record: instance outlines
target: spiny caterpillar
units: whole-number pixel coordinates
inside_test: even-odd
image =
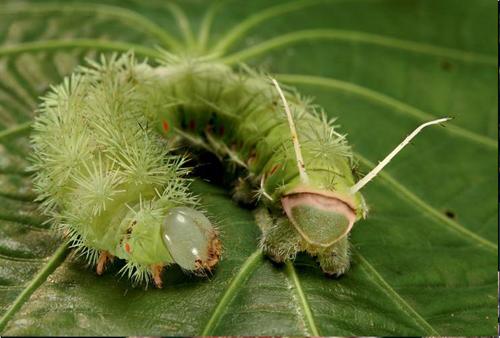
[[[198,209],[198,200],[190,194],[184,157],[171,150],[181,142],[209,151],[222,160],[234,164],[230,171],[237,181],[233,196],[239,200],[257,202],[256,219],[262,233],[260,244],[264,252],[276,262],[294,259],[298,252],[305,251],[316,257],[324,273],[340,275],[350,267],[348,235],[355,222],[366,215],[367,209],[359,190],[370,180],[425,126],[445,122],[446,118],[426,123],[416,130],[370,173],[356,184],[353,173],[354,160],[346,139],[321,109],[291,90],[282,90],[276,81],[243,66],[237,71],[213,59],[183,59],[166,53],[157,68],[138,61],[129,53],[81,67],[44,97],[32,136],[34,181],[43,209],[67,235],[68,240],[102,273],[106,261],[115,256],[127,260],[122,271],[139,283],[151,278],[161,287],[160,273],[163,266],[177,262],[185,270],[199,273],[213,268],[220,258],[221,247],[216,231],[209,221]]]

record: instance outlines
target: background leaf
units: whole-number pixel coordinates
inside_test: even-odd
[[[0,330],[7,335],[250,335],[496,335],[497,314],[497,133],[496,4],[491,1],[414,0],[402,1],[377,0],[272,2],[262,0],[213,2],[183,1],[178,4],[159,1],[123,0],[100,3],[4,1],[0,8],[0,312]],[[244,62],[276,74],[281,81],[296,86],[305,94],[313,96],[348,134],[364,173],[422,121],[451,114],[455,119],[445,127],[427,130],[387,168],[382,176],[366,187],[365,195],[371,210],[368,220],[358,222],[352,233],[352,269],[339,279],[326,278],[312,259],[300,255],[294,265],[275,266],[257,250],[258,234],[251,211],[231,202],[229,190],[199,181],[194,186],[210,213],[218,217],[223,234],[224,258],[209,281],[187,276],[174,266],[164,271],[165,289],[132,289],[128,280],[116,278],[117,265],[101,277],[69,257],[60,239],[51,232],[37,211],[26,170],[29,151],[28,128],[40,95],[89,56],[93,58],[101,52],[135,50],[138,55],[155,59],[157,45],[180,53],[186,45],[202,54],[215,48],[228,63]]]

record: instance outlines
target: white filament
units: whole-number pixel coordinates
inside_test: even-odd
[[[378,174],[392,159],[395,156],[423,129],[428,126],[445,122],[452,118],[443,118],[424,123],[417,128],[402,141],[392,152],[388,155],[374,168],[366,175],[354,185],[350,189],[350,193],[354,194],[362,188]]]
[[[300,145],[291,112],[287,102],[283,93],[277,81],[273,78],[270,78],[278,91],[279,94],[283,103],[288,120],[290,130],[296,158],[301,182],[304,184],[308,184],[309,180],[308,176],[306,172],[305,166],[301,151]]]

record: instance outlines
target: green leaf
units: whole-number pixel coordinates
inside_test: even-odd
[[[108,1],[104,4],[9,0],[0,6],[0,312],[0,332],[9,335],[354,335],[495,335],[497,322],[497,131],[496,4],[491,1],[414,0],[402,1],[379,0],[270,2],[265,0],[213,2],[179,1],[179,6],[161,1]],[[138,55],[155,59],[157,45],[181,54],[186,46],[202,55],[212,51],[231,64],[244,62],[273,73],[282,81],[309,95],[343,126],[365,173],[422,121],[449,115],[456,118],[444,128],[434,127],[425,131],[363,191],[371,210],[368,219],[358,222],[352,232],[352,269],[338,279],[325,277],[312,259],[301,255],[294,264],[275,265],[258,251],[258,230],[251,211],[230,200],[229,187],[216,187],[198,180],[194,186],[210,213],[219,219],[225,253],[215,273],[208,280],[189,276],[174,267],[165,270],[165,289],[134,289],[128,280],[115,277],[116,265],[101,278],[74,258],[37,212],[26,171],[29,127],[39,96],[87,57],[95,58],[100,52],[135,50]]]

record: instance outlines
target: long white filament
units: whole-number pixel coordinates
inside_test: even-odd
[[[304,184],[308,184],[309,180],[308,176],[306,172],[304,161],[302,155],[299,141],[295,126],[290,109],[283,93],[277,81],[273,77],[271,79],[277,90],[280,96],[283,103],[284,107],[288,120],[290,131],[291,131],[292,141],[294,148],[298,168],[301,182]]]
[[[423,129],[428,126],[445,122],[452,118],[446,117],[448,118],[443,118],[424,123],[417,128],[402,141],[392,152],[388,155],[374,168],[366,175],[354,185],[350,189],[350,193],[353,194],[357,192],[362,188],[378,174],[392,159],[394,157]]]

